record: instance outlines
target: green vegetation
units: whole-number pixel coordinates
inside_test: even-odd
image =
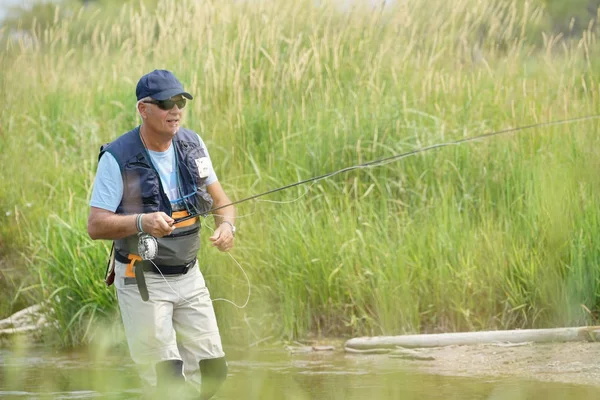
[[[595,31],[586,30],[581,39],[565,41],[550,34],[540,35],[546,23],[544,11],[519,1],[404,1],[390,9],[345,10],[337,5],[314,6],[315,1],[204,2],[164,0],[154,7],[128,6],[106,14],[90,9],[57,13],[56,22],[16,38],[6,29],[2,33],[0,92],[0,236],[6,248],[20,252],[33,281],[25,293],[53,304],[61,344],[72,345],[91,339],[99,322],[115,320],[114,293],[102,281],[109,244],[91,241],[86,234],[88,203],[99,147],[136,125],[134,86],[141,75],[157,67],[173,70],[196,99],[188,105],[186,126],[196,130],[207,143],[221,181],[231,198],[237,199],[334,170],[430,145],[505,128],[598,113],[598,63]],[[561,326],[593,323],[599,310],[600,204],[597,120],[524,131],[475,143],[435,150],[381,167],[353,172],[238,205],[239,233],[234,255],[251,279],[252,295],[247,308],[239,310],[224,302],[215,303],[225,339],[250,344],[270,336],[296,338],[311,335],[351,335]],[[214,298],[227,298],[244,304],[248,287],[243,274],[229,256],[209,248],[206,228],[203,233],[202,268]]]

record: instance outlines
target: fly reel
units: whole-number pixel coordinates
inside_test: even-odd
[[[151,260],[157,257],[158,253],[158,243],[156,239],[152,236],[146,233],[139,233],[138,236],[138,253],[143,260]]]

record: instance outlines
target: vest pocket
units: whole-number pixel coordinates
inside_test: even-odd
[[[158,210],[159,202],[159,180],[157,175],[153,169],[148,165],[142,162],[127,163],[123,171],[124,183],[124,194],[123,203],[126,208],[132,207],[138,212],[142,210],[154,209]]]
[[[198,164],[196,162],[197,158],[198,159],[208,158],[206,154],[200,146],[195,146],[187,153],[185,163],[186,169],[193,179],[197,186],[203,185],[207,177],[201,177]]]
[[[153,261],[159,265],[180,265],[188,263],[196,257],[200,248],[200,240],[197,229],[193,229],[181,235],[157,238],[159,249],[158,257]]]
[[[206,190],[206,177],[201,177],[198,165],[195,160],[205,158],[208,156],[201,146],[191,146],[187,144],[182,144],[186,150],[190,149],[185,156],[183,165],[181,165],[183,175],[189,177],[187,181],[184,179],[185,183],[191,184],[192,183],[195,185],[196,195],[194,199],[196,211],[203,215],[207,213],[212,208],[213,200]],[[188,186],[184,189],[188,190]]]
[[[204,210],[203,211],[207,212],[211,209],[213,204],[213,200],[209,193],[208,193],[206,189],[206,185],[203,185],[198,188],[197,193],[197,194],[200,198],[202,200],[201,205],[203,202],[204,206]]]

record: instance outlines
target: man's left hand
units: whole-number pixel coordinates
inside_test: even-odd
[[[234,238],[232,229],[231,225],[225,223],[221,223],[215,230],[213,235],[209,239],[213,242],[212,245],[216,247],[221,251],[225,252],[230,250],[234,245]]]

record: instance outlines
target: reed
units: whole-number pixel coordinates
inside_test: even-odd
[[[199,133],[207,143],[220,180],[233,200],[286,184],[393,154],[508,127],[591,114],[598,109],[596,34],[590,29],[578,41],[542,34],[544,11],[531,3],[515,1],[404,1],[389,8],[345,8],[333,2],[316,6],[313,1],[207,2],[163,0],[153,7],[125,5],[117,11],[56,12],[55,23],[15,39],[2,30],[0,110],[0,185],[0,235],[11,248],[21,251],[29,271],[38,277],[37,294],[53,303],[61,343],[73,345],[90,339],[99,320],[115,318],[114,293],[101,284],[108,244],[90,241],[86,234],[88,203],[99,146],[135,126],[134,89],[139,76],[157,67],[173,70],[196,97],[188,108],[186,125]],[[425,153],[386,166],[353,172],[239,205],[239,234],[233,254],[250,277],[253,295],[244,310],[215,302],[226,339],[251,343],[272,335],[289,339],[314,335],[388,334],[584,324],[594,321],[598,312],[599,196],[597,122],[589,121],[533,130]],[[200,260],[213,296],[244,302],[248,284],[232,259],[209,248],[205,229]]]

